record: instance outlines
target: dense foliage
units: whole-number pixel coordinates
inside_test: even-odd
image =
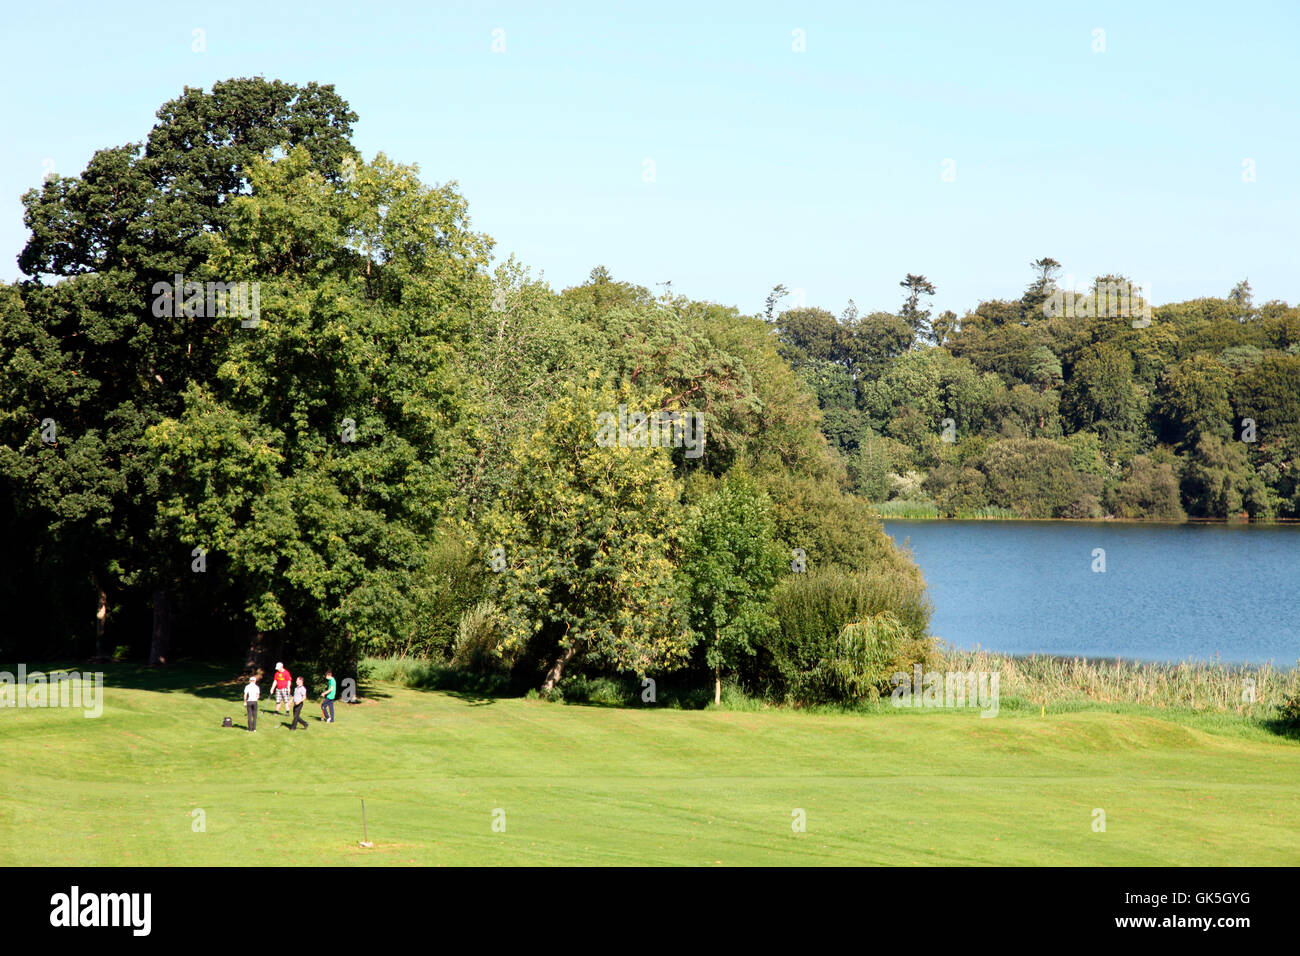
[[[280,657],[344,668],[364,654],[420,656],[488,681],[543,689],[603,675],[658,681],[666,694],[726,678],[761,694],[788,697],[862,696],[888,678],[862,661],[907,663],[928,653],[925,587],[917,567],[891,543],[852,486],[846,462],[826,440],[816,393],[794,372],[768,319],[618,281],[598,266],[584,285],[556,292],[513,260],[491,264],[492,240],[474,231],[456,185],[426,186],[416,169],[350,147],[352,114],[331,88],[255,80],[233,80],[165,104],[146,144],[98,152],[81,176],[52,180],[24,197],[31,238],[19,261],[30,280],[0,288],[0,482],[6,604],[19,618],[0,652],[41,657],[96,653],[126,645],[151,661],[244,654],[251,669]],[[930,325],[918,307],[878,331],[897,348]],[[811,618],[799,608],[803,585],[825,607]],[[825,675],[815,684],[790,679],[792,665]]]
[[[1086,292],[1057,286],[1055,259],[1035,261],[1036,277],[1019,301],[985,301],[964,316],[931,321],[917,294],[934,292],[923,276],[907,276],[908,293],[897,314],[875,312],[862,318],[853,304],[839,317],[818,307],[793,309],[774,315],[783,354],[819,400],[826,438],[846,464],[856,492],[880,506],[881,513],[968,516],[1002,513],[1031,518],[1141,518],[1164,521],[1248,516],[1253,519],[1300,518],[1300,308],[1274,301],[1256,305],[1244,280],[1227,296],[1148,308],[1136,286],[1121,276],[1100,276]]]

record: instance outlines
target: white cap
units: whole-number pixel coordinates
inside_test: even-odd
[[[282,662],[277,662],[276,667],[277,670],[281,670],[284,666]]]

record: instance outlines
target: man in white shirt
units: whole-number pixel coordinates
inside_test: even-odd
[[[256,675],[252,675],[244,690],[244,701],[246,706],[248,729],[251,733],[256,731],[258,701],[260,697],[260,690],[257,682]]]
[[[293,691],[293,720],[290,726],[290,730],[296,729],[297,724],[301,723],[305,730],[308,726],[307,722],[299,716],[307,696],[307,690],[302,676],[297,677],[297,683]]]

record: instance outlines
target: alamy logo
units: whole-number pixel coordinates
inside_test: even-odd
[[[78,886],[73,885],[69,893],[54,894],[51,898],[50,925],[56,927],[131,927],[135,936],[149,936],[151,929],[151,893],[81,893]]]
[[[996,717],[999,709],[999,694],[1000,672],[923,671],[921,664],[914,664],[912,676],[902,671],[892,674],[890,683],[895,686],[891,694],[892,704],[896,707],[980,707],[980,718]]]
[[[152,307],[153,315],[160,318],[167,317],[215,318],[236,315],[242,319],[241,326],[247,328],[256,327],[260,321],[260,282],[211,282],[185,281],[183,274],[175,274],[173,283],[155,282],[152,291],[155,297]]]
[[[703,453],[705,440],[703,419],[700,414],[692,411],[680,412],[659,410],[648,414],[640,412],[628,413],[626,404],[619,404],[617,414],[608,411],[597,414],[598,428],[596,442],[599,447],[659,448],[664,447],[684,448],[686,458],[699,458]]]
[[[51,707],[83,708],[85,718],[97,718],[103,714],[103,672],[83,675],[75,671],[46,674],[39,671],[28,673],[25,664],[19,664],[17,676],[7,671],[0,671],[0,707],[38,708]]]
[[[1126,281],[1097,282],[1092,288],[1081,284],[1072,290],[1072,277],[1067,275],[1064,288],[1057,287],[1043,303],[1043,315],[1048,318],[1059,316],[1088,318],[1095,317],[1116,317],[1131,318],[1133,328],[1144,328],[1151,325],[1152,313],[1150,285],[1142,286]]]

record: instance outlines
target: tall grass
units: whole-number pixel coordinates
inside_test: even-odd
[[[937,518],[941,516],[935,502],[923,500],[919,501],[898,499],[873,504],[875,512],[878,516],[886,518]]]
[[[943,517],[937,505],[930,500],[907,500],[898,499],[872,504],[876,516],[882,518],[935,519]],[[994,505],[988,505],[977,508],[958,511],[954,518],[970,520],[980,519],[987,520],[999,519],[1004,520],[1018,519],[1023,517],[1014,510]]]
[[[1070,658],[1045,655],[1015,656],[982,650],[959,650],[947,647],[941,650],[943,670],[999,672],[1000,694],[1023,698],[1042,705],[1083,700],[1131,704],[1267,717],[1300,691],[1300,671],[1295,668],[1278,669],[1270,664],[1248,665],[1190,661],[1173,664],[1113,659]]]
[[[1001,519],[1005,520],[1018,519],[1022,516],[1012,509],[994,505],[987,505],[979,508],[957,512],[956,517],[960,519],[979,519],[986,520]]]

